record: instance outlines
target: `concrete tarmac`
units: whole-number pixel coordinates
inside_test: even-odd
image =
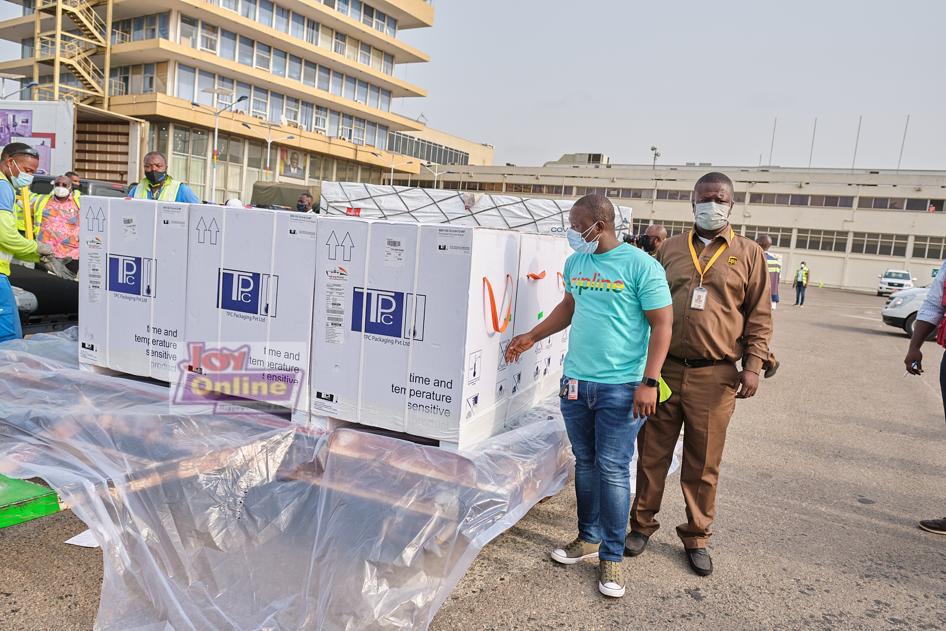
[[[692,575],[673,527],[686,519],[676,475],[668,482],[659,530],[642,556],[624,561],[628,592],[624,599],[606,599],[596,591],[596,562],[563,567],[549,560],[548,551],[576,536],[574,486],[534,508],[524,519],[485,548],[434,620],[432,629],[673,629],[702,627],[730,629],[946,629],[946,538],[918,530],[917,519],[946,516],[946,432],[938,382],[941,348],[927,342],[924,377],[903,377],[907,336],[879,321],[883,298],[812,288],[803,310],[784,303],[776,312],[775,351],[782,364],[776,378],[762,382],[758,396],[739,403],[729,431],[721,475],[712,552],[717,570],[708,578]],[[65,540],[85,528],[73,515],[63,513],[0,531],[0,629],[91,629],[96,611],[102,573],[100,552],[64,545]]]

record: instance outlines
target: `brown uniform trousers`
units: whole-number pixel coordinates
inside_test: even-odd
[[[685,436],[680,480],[686,506],[687,523],[677,526],[677,533],[686,548],[706,547],[715,513],[716,490],[727,428],[735,407],[738,371],[735,365],[728,362],[699,368],[687,367],[668,358],[661,373],[674,394],[657,408],[657,413],[646,421],[638,435],[637,490],[631,510],[631,524],[633,530],[649,536],[659,528],[656,516],[660,509],[667,475],[675,445],[683,427]]]

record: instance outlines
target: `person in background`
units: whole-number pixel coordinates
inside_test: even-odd
[[[736,234],[730,223],[734,192],[732,180],[723,173],[713,172],[702,176],[695,184],[693,198],[694,227],[690,232],[669,238],[655,258],[665,269],[673,301],[673,333],[662,375],[673,394],[644,425],[638,436],[637,490],[631,514],[631,531],[625,540],[625,553],[631,557],[643,553],[651,536],[660,528],[656,518],[661,506],[667,474],[683,427],[683,453],[680,478],[688,519],[676,529],[693,573],[707,577],[714,569],[707,547],[716,510],[716,492],[727,430],[737,400],[756,395],[760,374],[768,357],[772,326],[769,279],[763,250],[752,241]]]
[[[780,299],[779,290],[780,275],[782,266],[781,259],[779,256],[769,251],[773,244],[771,237],[767,234],[759,235],[756,241],[762,248],[766,259],[768,272],[770,277],[771,299],[771,306],[773,311],[776,309]]]
[[[804,305],[806,292],[809,281],[809,269],[805,262],[802,261],[799,268],[796,272],[793,281],[793,286],[796,292],[796,301],[793,305],[803,307]]]
[[[652,253],[656,253],[668,237],[668,233],[665,227],[660,224],[650,224],[645,231],[645,234],[650,240],[652,248]]]
[[[52,193],[38,196],[34,208],[34,215],[39,218],[34,228],[37,232],[37,240],[49,244],[55,257],[64,260],[65,267],[73,274],[78,273],[79,246],[79,203],[72,190],[72,180],[65,175],[55,178]]]
[[[569,545],[551,551],[552,560],[569,566],[587,558],[599,558],[598,589],[605,596],[620,597],[625,594],[625,582],[621,568],[624,537],[630,505],[630,465],[637,433],[657,408],[660,370],[669,345],[672,325],[671,300],[664,271],[654,258],[639,249],[618,241],[615,228],[615,209],[606,196],[589,195],[577,200],[569,214],[568,240],[575,253],[568,258],[563,269],[565,295],[553,312],[530,331],[511,340],[505,355],[506,362],[517,361],[520,355],[545,338],[571,326],[560,394],[560,407],[575,458],[575,488],[577,499],[578,535]]]
[[[74,171],[70,171],[63,174],[69,178],[72,186],[73,194],[77,196],[79,195],[81,183],[81,179],[79,175]]]
[[[946,347],[946,292],[946,261],[941,266],[917,314],[908,350],[904,360],[907,372],[914,375],[920,375],[924,372],[922,364],[923,356],[921,348],[926,339],[936,330],[936,340],[939,345]],[[946,535],[946,517],[938,519],[922,520],[918,522],[919,528],[933,534]],[[939,375],[941,391],[941,397],[946,415],[946,353],[942,357]]]
[[[17,306],[9,280],[11,258],[15,257],[26,262],[37,262],[53,253],[48,244],[24,238],[16,229],[15,202],[18,192],[24,188],[29,189],[35,172],[39,166],[39,153],[31,147],[22,143],[12,143],[5,147],[0,155],[0,342],[23,337]]]
[[[143,199],[189,203],[200,203],[200,200],[188,185],[173,178],[167,173],[167,160],[163,152],[153,151],[146,154],[143,161],[145,178],[129,189],[129,196],[138,199]]]
[[[313,205],[314,199],[312,195],[304,191],[300,196],[297,202],[296,209],[299,212],[309,213],[318,212],[318,209],[313,210]]]

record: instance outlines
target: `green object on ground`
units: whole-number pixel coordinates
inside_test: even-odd
[[[55,491],[44,486],[26,481],[10,478],[0,475],[0,528],[11,526],[54,513],[59,511],[59,504],[57,495]]]

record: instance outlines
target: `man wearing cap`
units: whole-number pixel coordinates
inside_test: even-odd
[[[660,509],[667,474],[682,427],[684,431],[680,480],[686,506],[687,521],[676,529],[685,547],[688,563],[696,574],[707,577],[714,569],[707,547],[716,506],[716,490],[727,429],[737,399],[753,397],[758,387],[759,375],[768,357],[772,330],[769,272],[761,246],[735,233],[729,223],[734,194],[732,180],[722,173],[707,173],[695,185],[693,203],[695,226],[691,231],[667,239],[655,256],[665,269],[673,301],[673,331],[668,355],[661,372],[673,394],[640,429],[638,440],[637,492],[631,512],[631,531],[625,539],[625,555],[636,556],[643,552],[651,535],[660,527],[655,517]]]
[[[5,147],[0,155],[0,342],[22,337],[22,333],[17,306],[9,280],[10,262],[13,257],[28,262],[35,262],[52,254],[52,250],[48,244],[25,238],[18,231],[16,225],[16,203],[17,193],[24,189],[28,191],[35,172],[39,166],[39,154],[35,149],[24,143],[11,143]]]

